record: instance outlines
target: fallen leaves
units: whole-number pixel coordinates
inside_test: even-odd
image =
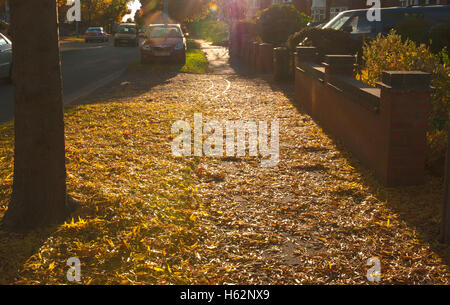
[[[210,100],[222,91],[223,76],[210,75],[209,79],[217,84],[217,88],[206,93],[201,90],[211,83],[202,76],[181,74],[161,79],[144,79],[137,83],[133,80],[127,88],[132,97],[117,97],[116,92],[105,103],[71,107],[66,112],[66,128],[68,187],[70,194],[83,204],[76,214],[59,227],[25,236],[14,236],[0,232],[0,283],[42,284],[66,283],[67,259],[74,256],[82,260],[82,284],[321,284],[328,283],[351,284],[366,284],[367,258],[380,257],[383,283],[449,283],[450,250],[437,244],[439,204],[442,192],[442,181],[431,176],[426,186],[390,189],[381,187],[345,150],[337,141],[329,137],[316,123],[293,107],[289,98],[292,88],[270,88],[265,81],[228,75],[231,87],[221,99]],[[209,158],[174,158],[170,152],[170,126],[177,120],[193,117],[193,112],[201,112],[210,119],[250,121],[280,119],[280,163],[275,168],[261,168],[258,158],[239,157]],[[0,215],[6,209],[11,190],[13,162],[12,123],[0,125]]]

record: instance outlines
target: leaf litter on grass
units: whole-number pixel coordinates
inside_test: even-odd
[[[449,248],[438,244],[439,209],[443,190],[441,179],[429,176],[425,185],[417,187],[387,188],[382,186],[346,152],[342,145],[325,132],[312,120],[293,106],[289,98],[291,93],[273,89],[265,81],[234,76],[227,76],[232,85],[225,96],[219,96],[225,88],[224,77],[179,74],[145,92],[129,98],[115,95],[101,97],[102,103],[72,107],[66,111],[67,180],[69,193],[84,204],[64,225],[18,237],[0,233],[0,282],[30,284],[66,283],[67,259],[76,255],[82,261],[82,284],[367,284],[367,258],[378,257],[381,262],[382,283],[433,284],[449,284]],[[261,168],[256,157],[222,158],[192,157],[172,157],[170,150],[172,123],[178,120],[192,121],[195,112],[203,113],[205,121],[214,120],[268,121],[278,119],[280,123],[280,163],[274,168]],[[5,211],[11,191],[12,174],[12,124],[0,125],[1,156],[0,173],[0,213]],[[216,85],[208,92],[203,91],[212,82]],[[20,255],[10,255],[12,249]]]

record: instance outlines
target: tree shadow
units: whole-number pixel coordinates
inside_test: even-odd
[[[0,229],[0,285],[12,284],[21,271],[23,266],[31,256],[35,254],[43,245],[48,238],[57,230],[56,225],[48,228],[28,232],[18,233],[14,233]]]
[[[113,102],[125,98],[130,98],[137,97],[149,91],[153,88],[159,85],[168,83],[173,78],[182,72],[183,64],[175,64],[164,61],[158,61],[146,64],[136,63],[132,65],[119,77],[113,81],[99,88],[94,92],[85,97],[80,98],[74,101],[70,105],[74,105],[93,104],[107,102]]]

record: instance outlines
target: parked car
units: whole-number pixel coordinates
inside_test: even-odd
[[[109,41],[109,39],[108,34],[104,31],[102,27],[89,27],[85,33],[84,35],[86,44],[87,43],[90,42],[105,42]]]
[[[138,46],[137,28],[135,23],[123,23],[118,26],[118,29],[116,35],[115,33],[114,40],[114,46],[119,46],[123,44],[134,46]]]
[[[11,81],[12,66],[12,42],[4,35],[0,33],[0,78],[5,78],[10,81]]]
[[[141,62],[146,63],[156,58],[170,58],[181,64],[185,64],[186,60],[186,38],[179,24],[168,24],[167,26],[163,24],[153,24],[146,29],[145,36],[145,40],[140,47],[141,57]]]
[[[376,37],[378,33],[386,34],[407,16],[419,16],[429,20],[434,23],[445,23],[450,24],[450,5],[438,5],[434,6],[418,6],[406,7],[384,8],[380,8],[381,16],[381,21],[369,21],[367,17],[368,9],[353,10],[341,12],[326,24],[322,28],[332,28],[338,30],[348,31],[352,37],[356,39],[362,36],[371,37]]]

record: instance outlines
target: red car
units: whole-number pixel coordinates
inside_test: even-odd
[[[185,64],[186,60],[186,39],[179,24],[170,24],[166,25],[162,24],[153,24],[146,28],[144,40],[140,47],[141,55],[141,63],[147,63],[156,58],[170,58],[181,64]]]

